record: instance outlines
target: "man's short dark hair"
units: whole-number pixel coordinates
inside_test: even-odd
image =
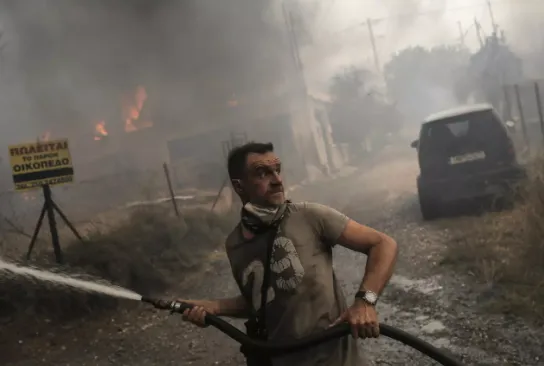
[[[252,153],[259,154],[263,154],[274,151],[274,147],[271,142],[265,143],[260,143],[251,141],[243,145],[234,148],[229,152],[228,159],[228,172],[230,179],[241,179],[244,177],[247,160],[248,155]]]

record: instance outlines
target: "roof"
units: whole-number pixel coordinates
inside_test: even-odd
[[[446,110],[436,113],[432,114],[425,119],[423,123],[426,123],[465,114],[476,112],[492,110],[494,109],[492,105],[487,103],[477,104],[465,105]]]

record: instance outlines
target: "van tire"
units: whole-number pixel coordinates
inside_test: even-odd
[[[420,211],[424,220],[427,221],[433,220],[439,216],[438,206],[429,196],[422,192],[422,188],[418,186],[418,197],[419,201]]]

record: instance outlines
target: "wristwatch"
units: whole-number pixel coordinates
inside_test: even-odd
[[[377,294],[373,292],[368,290],[363,290],[365,291],[358,291],[355,295],[355,299],[360,299],[373,306],[377,304],[378,299],[378,295]]]

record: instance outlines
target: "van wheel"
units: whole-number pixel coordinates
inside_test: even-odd
[[[429,199],[429,197],[426,197],[420,193],[419,194],[419,201],[420,209],[423,219],[427,221],[433,220],[439,216],[438,208],[436,204]]]

